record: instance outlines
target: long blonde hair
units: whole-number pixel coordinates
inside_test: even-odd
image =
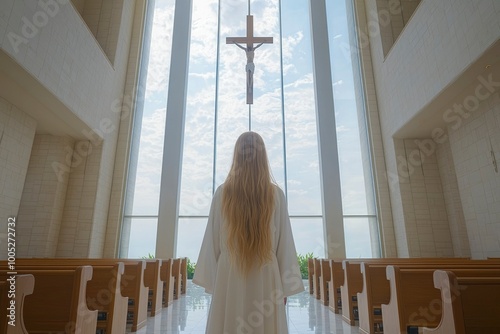
[[[274,207],[274,187],[264,142],[261,136],[254,132],[245,132],[237,139],[234,150],[232,166],[224,184],[222,202],[222,213],[228,225],[228,238],[227,243],[231,260],[238,264],[240,270],[246,276],[255,265],[259,268],[271,259],[272,242],[270,225]]]

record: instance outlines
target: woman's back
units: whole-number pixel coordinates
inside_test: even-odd
[[[304,290],[299,268],[290,224],[286,208],[286,202],[282,191],[278,187],[275,196],[275,207],[269,228],[272,241],[271,259],[260,267],[255,266],[245,274],[241,272],[240,267],[232,260],[227,245],[227,225],[221,214],[221,195],[223,191],[222,185],[214,195],[209,222],[198,261],[193,282],[204,287],[212,295],[212,299],[206,333],[287,333],[286,320],[283,298],[300,292]]]
[[[296,254],[284,192],[272,183],[262,138],[254,133],[244,133],[236,143],[231,171],[225,183],[218,188],[213,198],[207,227],[197,263],[193,282],[205,288],[207,292],[213,294],[206,333],[266,333],[270,334],[287,333],[287,326],[283,298],[300,292],[304,290]]]

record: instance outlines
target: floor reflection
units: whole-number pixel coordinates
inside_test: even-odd
[[[148,317],[147,326],[137,331],[137,334],[182,333],[205,333],[205,329],[211,296],[205,293],[203,288],[195,285],[188,281],[187,294],[182,296],[167,308],[164,308],[161,313],[154,317]],[[308,286],[303,293],[288,298],[287,307],[287,313],[289,330],[289,334],[313,333],[318,334],[326,333],[343,334],[359,333],[358,326],[351,326],[341,320],[341,316],[335,314],[308,293]],[[305,285],[309,283],[305,281]]]

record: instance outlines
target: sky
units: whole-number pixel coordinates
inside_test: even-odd
[[[273,36],[273,45],[266,44],[255,50],[254,99],[250,116],[251,130],[260,133],[265,141],[274,178],[283,190],[286,182],[288,205],[297,252],[301,254],[311,253],[320,257],[325,257],[318,149],[308,1],[304,0],[282,1],[282,43],[280,37],[279,2],[275,0],[252,0],[250,5],[254,21],[254,36]],[[247,0],[220,0],[220,44],[217,44],[218,0],[193,0],[187,106],[185,122],[177,246],[177,256],[186,256],[196,262],[205,228],[212,195],[216,187],[223,183],[229,169],[235,141],[241,133],[249,130],[249,111],[246,101],[245,52],[234,45],[224,44],[227,36],[246,36]],[[154,254],[160,185],[174,7],[174,0],[156,0],[145,97],[132,215],[154,216],[150,218],[133,218],[128,257],[140,257]],[[327,0],[336,125],[339,153],[343,215],[375,215],[367,197],[361,153],[351,59],[348,52],[349,42],[344,0]],[[372,257],[368,222],[375,223],[374,219],[363,217],[345,218],[345,234],[348,257]]]

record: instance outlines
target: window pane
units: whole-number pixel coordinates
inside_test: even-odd
[[[303,254],[313,252],[315,256],[325,257],[318,150],[318,141],[314,95],[309,14],[309,0],[282,2],[282,41],[280,41],[279,0],[267,0],[252,2],[255,36],[272,36],[275,43],[263,45],[255,51],[254,100],[250,113],[245,97],[246,93],[245,52],[236,46],[225,44],[226,36],[246,36],[247,2],[220,0],[220,35],[217,36],[219,0],[194,0],[190,50],[188,91],[186,108],[179,214],[200,218],[179,218],[177,241],[177,256],[186,256],[196,261],[204,232],[212,195],[213,187],[223,182],[230,167],[235,142],[238,136],[249,128],[260,133],[265,140],[274,177],[283,190],[287,184],[290,215],[319,216],[308,218],[292,218],[292,227],[298,252]],[[375,214],[371,196],[372,186],[368,146],[364,142],[363,112],[356,98],[350,50],[349,33],[344,0],[327,0],[331,58],[344,214],[362,215]],[[132,213],[138,215],[157,215],[158,206],[169,69],[174,0],[156,0],[148,74]],[[344,221],[347,252],[350,257],[364,257],[377,256],[379,248],[376,218],[352,218],[346,217]],[[130,218],[129,257],[140,257],[155,252],[157,219]],[[281,60],[280,45],[283,51]]]
[[[344,229],[346,244],[346,254],[347,258],[376,258],[380,257],[380,244],[377,223],[377,219],[374,217],[357,217],[353,218],[349,217],[344,217]]]
[[[375,214],[374,207],[370,202],[372,189],[371,174],[370,170],[365,171],[363,167],[363,158],[368,159],[368,148],[364,146],[365,152],[362,151],[360,132],[360,125],[365,119],[358,119],[358,114],[362,115],[364,111],[363,106],[357,106],[356,102],[353,66],[351,59],[351,44],[349,38],[350,30],[354,28],[348,26],[346,6],[346,0],[328,0],[327,5],[329,30],[330,52],[332,68],[332,79],[334,90],[334,101],[341,181],[343,213],[355,215]]]
[[[212,193],[214,127],[215,113],[214,108],[217,35],[217,1],[197,0],[193,3],[192,19],[193,23],[191,34],[190,60],[184,136],[181,185],[179,215],[208,215]]]
[[[297,253],[303,255],[311,252],[316,257],[325,257],[326,253],[324,245],[323,222],[323,218],[291,218],[291,225]]]
[[[151,35],[152,44],[143,46],[149,49],[149,58],[142,60],[148,63],[144,105],[142,118],[136,119],[137,127],[133,140],[135,145],[139,145],[138,161],[131,161],[130,173],[133,173],[137,165],[135,184],[129,184],[130,190],[133,194],[133,202],[132,209],[126,208],[127,214],[144,215],[158,215],[161,172],[163,150],[166,107],[166,96],[169,72],[171,48],[174,0],[156,0]]]
[[[254,65],[255,65],[253,101],[251,119],[251,130],[257,132],[263,137],[274,178],[280,186],[284,188],[283,136],[281,104],[281,84],[279,26],[278,1],[274,0],[265,1],[252,3],[251,11],[254,18],[254,35],[260,37],[273,37],[273,44],[264,44],[255,51]],[[246,61],[243,56],[237,70],[243,72]],[[245,86],[234,88],[243,91]],[[246,35],[246,27],[242,34]],[[241,17],[242,21],[247,18]]]
[[[290,214],[299,215],[322,215],[320,178],[319,169],[318,144],[312,66],[312,55],[309,16],[303,14],[309,12],[308,0],[281,3],[283,8],[282,22],[283,30],[283,76],[287,155],[288,197]]]
[[[246,2],[239,2],[227,0],[221,0],[220,8],[221,12],[221,19],[220,24],[221,30],[220,43],[219,82],[219,86],[217,110],[217,128],[216,171],[216,186],[220,185],[225,179],[229,170],[235,141],[242,132],[248,131],[249,125],[249,118],[248,107],[245,103],[246,81],[246,74],[245,70],[246,60],[245,52],[236,46],[231,44],[226,44],[225,37],[232,36],[246,36],[246,17],[248,9]]]
[[[130,218],[130,238],[127,258],[137,258],[148,257],[150,253],[151,255],[155,255],[156,247],[157,223],[158,219],[156,218]]]
[[[188,257],[192,262],[196,262],[198,258],[200,250],[207,224],[208,218],[179,218],[178,226],[177,249],[176,253],[176,257]]]

